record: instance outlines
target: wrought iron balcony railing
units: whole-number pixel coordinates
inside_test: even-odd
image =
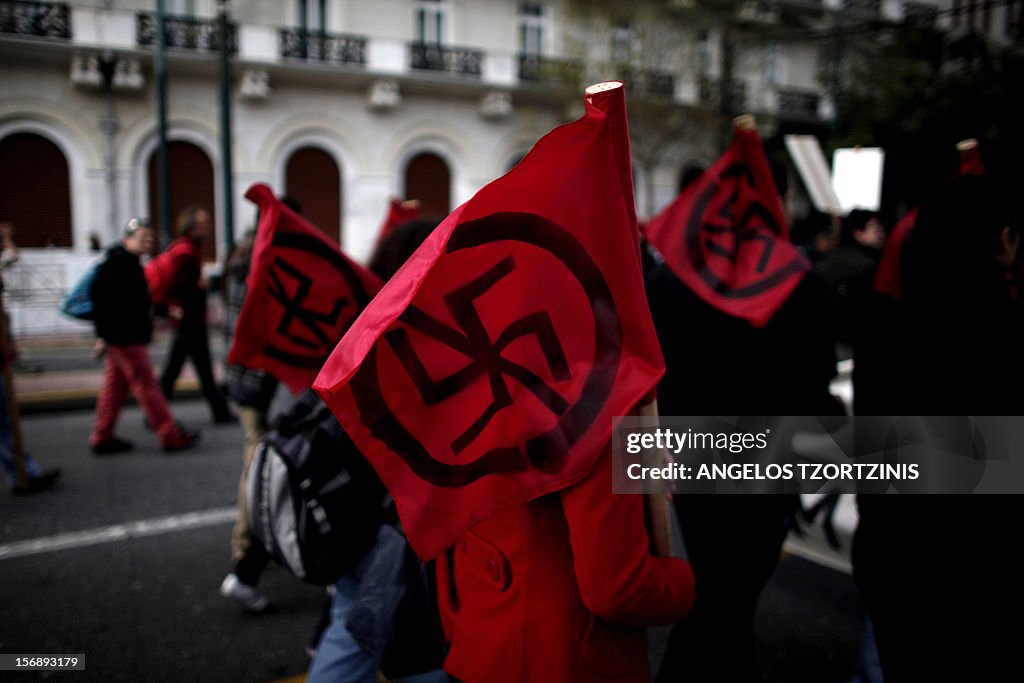
[[[675,90],[675,78],[671,73],[649,69],[641,69],[626,66],[618,68],[618,73],[620,78],[631,92],[639,95],[665,97],[673,97]]]
[[[812,91],[782,88],[776,89],[777,97],[778,114],[783,117],[790,118],[813,119],[818,118],[818,110],[821,97],[819,93]]]
[[[217,19],[199,19],[192,17],[164,16],[164,47],[207,52],[220,51],[220,34]],[[138,13],[136,25],[136,43],[141,46],[154,46],[157,39],[157,15],[145,13]],[[231,53],[238,53],[237,24],[228,24],[228,46]]]
[[[479,50],[418,42],[410,44],[411,69],[443,72],[479,78],[482,73],[483,52]]]
[[[704,105],[717,107],[720,103],[720,83],[714,79],[702,78],[699,84],[699,100]],[[733,79],[731,85],[731,94],[729,104],[730,112],[739,113],[746,109],[747,105],[746,83],[738,79]]]
[[[67,40],[71,38],[70,18],[71,13],[68,5],[40,2],[0,0],[0,33]]]
[[[536,54],[520,53],[518,57],[518,80],[525,83],[533,83],[551,86],[573,85],[577,82],[582,74],[580,63],[569,60],[556,59],[544,57]]]
[[[364,36],[330,33],[315,31],[305,31],[298,29],[280,29],[279,33],[281,57],[288,59],[304,60],[347,65],[365,65],[367,40]]]

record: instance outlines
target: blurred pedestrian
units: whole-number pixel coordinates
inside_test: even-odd
[[[94,307],[94,323],[97,336],[96,356],[106,356],[103,383],[97,400],[96,420],[91,437],[92,452],[99,456],[130,450],[133,445],[115,435],[115,426],[125,397],[129,389],[137,400],[158,437],[164,450],[170,452],[191,448],[195,443],[199,434],[182,429],[174,419],[156,382],[147,351],[152,335],[151,300],[145,276],[139,260],[142,255],[150,252],[154,243],[154,233],[147,220],[135,218],[128,222],[120,245],[111,248],[97,270],[91,289],[91,296]]]
[[[263,612],[270,604],[257,590],[256,586],[270,558],[263,546],[252,537],[247,501],[247,475],[256,447],[266,431],[268,411],[278,385],[277,379],[264,371],[228,364],[225,373],[225,386],[229,398],[234,402],[244,435],[243,465],[239,483],[237,504],[238,516],[232,532],[231,545],[233,569],[223,580],[220,589],[222,595],[237,602],[250,612]],[[256,231],[248,231],[229,255],[224,266],[223,287],[226,314],[225,325],[226,344],[230,345],[236,323],[247,293],[246,281],[248,277]]]
[[[1024,508],[1020,495],[939,495],[933,489],[970,491],[986,466],[980,448],[985,435],[977,433],[977,416],[1024,415],[1024,304],[1021,293],[1019,202],[991,176],[965,176],[943,184],[922,204],[900,273],[903,297],[888,349],[899,359],[899,373],[873,395],[872,415],[942,416],[946,437],[962,424],[970,425],[974,454],[967,454],[954,482],[931,470],[940,460],[940,452],[922,463],[922,479],[899,487],[901,493],[926,493],[930,495],[858,495],[859,522],[853,549],[854,576],[872,621],[886,683],[927,680],[988,681],[1004,679],[1016,667],[1020,628],[1016,626],[1022,597],[1014,543]]]
[[[354,569],[340,578],[330,589],[330,601],[329,618],[319,640],[315,645],[315,654],[306,683],[375,683],[378,679],[374,660],[358,643],[346,627],[346,620],[375,555],[386,537],[380,536],[377,546],[370,550]],[[438,223],[437,219],[426,218],[407,221],[394,226],[380,240],[371,259],[370,269],[384,281],[391,277]],[[402,678],[410,683],[442,683],[451,679],[442,671],[438,671]],[[348,447],[355,448],[349,442]]]
[[[669,262],[669,256],[646,277],[646,293],[667,369],[658,388],[659,411],[666,416],[765,416],[842,414],[840,404],[829,392],[829,383],[836,371],[834,340],[830,326],[821,322],[829,298],[822,281],[812,272],[795,271],[796,283],[761,326],[731,311],[728,298],[701,296],[681,279]],[[796,494],[755,494],[731,495],[686,493],[673,496],[686,554],[695,575],[696,595],[692,612],[673,626],[657,678],[658,682],[752,682],[761,680],[754,621],[759,596],[775,570],[784,541],[800,505]],[[694,180],[717,193],[716,216],[709,218],[703,203],[688,203],[687,218],[673,227],[682,232],[694,219],[723,233],[718,215],[744,216],[748,207],[736,207],[726,180]],[[788,185],[784,166],[773,165],[772,192],[762,183],[758,192],[759,210],[785,222],[781,209]],[[731,262],[738,282],[755,276],[756,259],[735,258]],[[773,254],[787,253],[790,264],[800,257],[783,232],[774,236]],[[738,245],[748,226],[738,218],[727,225]],[[761,153],[760,141],[747,154]],[[758,160],[755,154],[746,162],[752,165]],[[677,202],[693,201],[682,194]],[[762,302],[756,310],[767,310]]]
[[[840,359],[850,357],[853,351],[858,330],[863,328],[867,312],[865,308],[872,289],[876,270],[886,238],[886,231],[875,212],[859,209],[850,212],[843,220],[839,247],[827,253],[815,263],[815,270],[820,275],[831,295],[837,340],[840,344]]]
[[[17,349],[10,329],[9,320],[2,300],[4,284],[0,276],[0,372],[4,378],[0,385],[0,463],[12,492],[17,495],[32,494],[49,488],[59,480],[61,473],[60,469],[42,470],[29,453],[22,448],[25,481],[19,481],[16,440],[14,434],[16,416],[11,413],[13,405],[8,399],[8,386],[13,390],[11,379],[11,363],[17,359]],[[19,261],[20,252],[13,238],[14,227],[10,222],[4,221],[0,223],[0,273]]]
[[[186,358],[190,358],[200,381],[204,397],[209,405],[214,423],[220,424],[237,422],[237,418],[231,412],[214,378],[210,355],[207,322],[207,281],[202,272],[201,244],[212,235],[212,219],[209,211],[201,207],[190,207],[180,212],[176,226],[177,239],[168,246],[165,254],[158,259],[156,267],[163,271],[161,277],[166,283],[168,314],[176,326],[173,343],[161,374],[160,384],[165,397],[169,400],[173,399],[174,385],[184,365]]]
[[[6,382],[0,382],[0,462],[11,491],[16,495],[26,495],[36,493],[52,487],[61,477],[62,473],[59,468],[43,470],[28,451],[22,450],[26,480],[24,484],[19,483],[16,456],[16,448],[11,417],[11,405],[7,399]],[[3,339],[0,339],[0,370],[7,372],[5,366],[8,359]]]

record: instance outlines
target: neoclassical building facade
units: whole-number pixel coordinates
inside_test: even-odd
[[[724,32],[705,22],[688,27],[659,20],[659,2],[630,3],[629,11],[599,17],[572,0],[233,0],[165,0],[166,110],[171,211],[197,204],[211,207],[218,230],[204,255],[212,270],[225,257],[229,239],[254,226],[254,210],[243,198],[247,186],[260,181],[297,199],[308,217],[356,259],[368,259],[390,196],[420,199],[428,213],[444,215],[517,162],[542,134],[580,113],[581,84],[622,77],[631,101],[683,112],[686,134],[634,164],[639,214],[649,217],[674,196],[681,170],[688,161],[710,162],[720,150],[706,112],[723,113],[717,88],[729,83],[734,113],[753,111],[768,129],[827,128],[830,104],[822,80],[828,53],[819,39],[791,31],[787,40],[751,39],[723,61]],[[90,264],[95,246],[112,243],[128,217],[143,215],[158,219],[157,155],[159,132],[155,70],[156,0],[72,0],[61,3],[0,0],[0,219],[14,222],[29,272],[6,272],[9,291],[46,290],[52,300]],[[747,36],[756,25],[826,25],[839,0],[777,0],[739,3]],[[222,159],[218,13],[227,9],[230,62],[231,180],[226,189]],[[872,2],[870,11],[901,13],[910,2]],[[29,294],[19,298],[7,292],[10,308],[28,307]],[[225,192],[234,205],[232,226],[225,228]],[[57,314],[35,327],[61,326]],[[36,323],[15,318],[27,334]]]

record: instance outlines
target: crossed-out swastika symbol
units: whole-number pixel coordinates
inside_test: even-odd
[[[443,401],[486,373],[492,397],[482,413],[450,446],[455,453],[467,456],[462,463],[445,462],[434,457],[421,440],[423,431],[434,429],[441,416],[432,421],[413,420],[404,425],[389,400],[378,368],[391,364],[372,347],[350,382],[356,407],[373,436],[404,461],[416,476],[439,487],[462,487],[492,475],[500,476],[531,470],[545,471],[563,464],[573,446],[591,430],[613,390],[620,366],[623,329],[608,282],[582,243],[562,226],[534,214],[518,212],[500,212],[460,224],[450,235],[444,254],[473,253],[476,247],[504,244],[504,253],[513,252],[515,259],[528,259],[543,252],[554,258],[579,285],[575,294],[537,303],[546,310],[522,315],[491,340],[474,303],[515,269],[516,262],[511,254],[468,282],[449,292],[443,299],[459,330],[410,305],[400,317],[401,323],[384,336],[404,371],[416,384],[420,399],[429,404]],[[506,377],[520,383],[558,419],[536,434],[537,416],[522,415],[522,424],[509,424],[505,433],[470,456],[465,450],[496,416],[510,401]],[[503,355],[513,341],[530,336],[536,338],[554,382],[569,378],[569,354],[578,397],[571,404],[537,375],[539,368],[526,368]],[[408,335],[409,328],[448,346],[471,361],[468,365],[436,381],[432,380],[410,341],[423,353],[422,341]],[[562,347],[551,321],[564,315],[593,326],[594,339],[588,348]],[[398,406],[408,399],[403,395],[392,398]],[[577,367],[586,368],[579,376],[574,373]]]
[[[723,172],[722,179],[737,178],[728,199],[722,203],[715,217],[718,221],[710,222],[704,226],[709,235],[705,240],[705,245],[709,253],[723,258],[734,264],[743,243],[749,241],[759,241],[763,243],[763,250],[755,269],[757,273],[763,273],[767,267],[776,243],[776,235],[781,232],[781,227],[766,206],[757,201],[749,202],[738,219],[733,218],[732,209],[738,203],[744,182],[750,187],[755,187],[751,170],[746,164],[734,164]],[[733,221],[739,226],[739,231],[734,231]]]
[[[743,189],[752,189],[754,185],[751,168],[746,163],[735,163],[724,170],[720,177],[712,180],[699,190],[686,224],[687,256],[700,279],[719,296],[737,300],[760,295],[806,269],[806,262],[795,252],[788,260],[777,256],[778,238],[785,232],[777,216],[764,202],[774,198],[763,199],[758,193],[746,193],[748,197],[740,215],[736,218],[732,213],[738,202],[742,202]],[[754,272],[758,277],[735,282],[722,275],[723,263],[727,272],[736,264],[745,244],[755,241],[763,244]],[[714,207],[722,183],[728,180],[734,181],[729,195]],[[709,221],[709,208],[713,212]]]
[[[531,335],[536,338],[550,372],[556,383],[570,379],[568,363],[548,312],[543,311],[525,316],[511,323],[492,341],[474,302],[516,269],[514,259],[509,255],[473,280],[444,296],[445,304],[462,331],[457,330],[414,307],[408,309],[402,319],[411,327],[461,353],[471,360],[469,364],[441,379],[433,380],[413,346],[405,329],[399,327],[385,335],[427,406],[439,403],[464,389],[486,372],[492,395],[491,402],[470,426],[451,443],[452,452],[459,454],[475,440],[500,410],[514,404],[505,376],[514,379],[527,389],[553,413],[560,416],[569,408],[569,403],[533,371],[504,357],[502,353],[513,341]]]
[[[327,314],[302,307],[311,289],[313,281],[299,270],[278,256],[269,269],[270,283],[268,290],[270,296],[283,305],[285,309],[277,326],[277,332],[285,336],[296,345],[315,350],[329,349],[336,340],[329,333],[336,324],[342,311],[348,303],[344,298],[338,298]],[[282,271],[291,277],[297,284],[294,294],[290,295],[281,278]],[[291,329],[293,321],[299,323],[315,337],[315,341],[302,336]]]

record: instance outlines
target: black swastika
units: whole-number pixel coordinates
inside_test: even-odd
[[[487,374],[492,394],[491,402],[471,425],[451,443],[453,453],[459,454],[474,441],[500,410],[514,404],[505,377],[510,377],[525,387],[554,414],[561,415],[569,408],[569,403],[533,371],[504,357],[502,353],[513,341],[531,335],[536,338],[552,376],[559,382],[570,379],[568,364],[549,315],[546,311],[528,315],[513,322],[492,341],[474,302],[515,269],[513,257],[507,257],[475,279],[444,296],[445,304],[462,330],[458,331],[418,309],[409,309],[403,319],[411,327],[458,351],[472,360],[465,367],[439,380],[433,380],[413,346],[405,329],[397,328],[385,336],[426,404],[431,405],[441,402],[462,390],[483,374]]]
[[[302,307],[313,285],[313,280],[278,256],[269,269],[270,282],[269,295],[284,306],[284,310],[276,330],[298,346],[314,350],[329,349],[335,342],[333,332],[342,311],[349,302],[342,298],[337,299],[329,312],[324,313]],[[281,278],[282,273],[286,274],[297,284],[294,293],[290,295]],[[293,322],[298,323],[316,339],[311,340],[292,329]]]

